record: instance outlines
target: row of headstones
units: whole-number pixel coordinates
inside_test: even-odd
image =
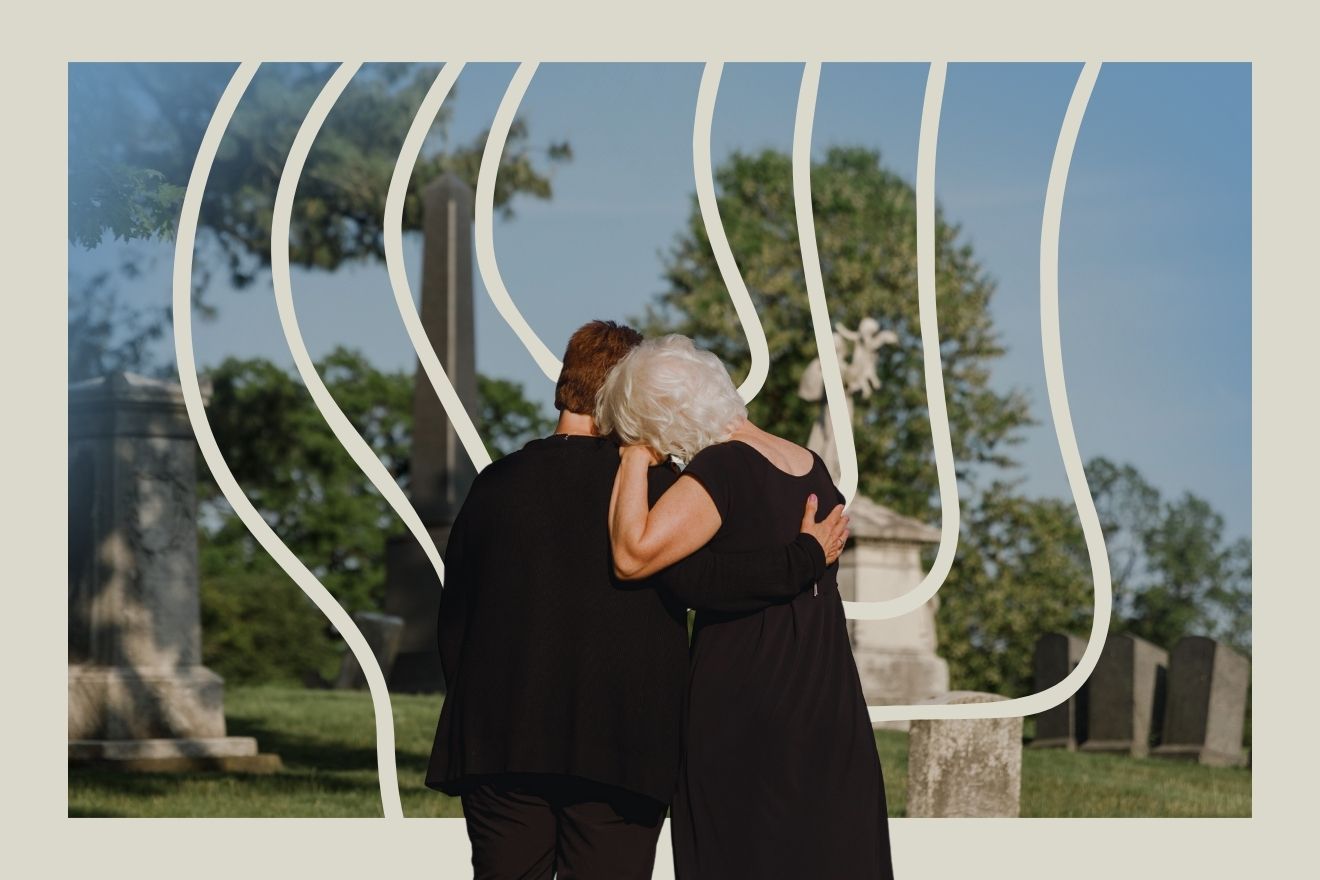
[[[1036,735],[1029,746],[1192,760],[1211,766],[1249,766],[1249,753],[1242,748],[1250,672],[1250,660],[1228,646],[1202,635],[1181,638],[1170,652],[1131,634],[1110,634],[1095,668],[1080,690],[1067,701],[1037,716]],[[1061,681],[1078,664],[1087,640],[1070,634],[1050,633],[1037,640],[1034,662],[1035,687],[1038,692]]]
[[[1217,766],[1250,765],[1250,753],[1242,749],[1250,663],[1243,655],[1212,639],[1194,635],[1180,640],[1171,653],[1128,633],[1109,636],[1091,676],[1071,699],[1036,716],[1037,732],[1030,746],[1182,759]],[[973,719],[929,719],[913,721],[909,727],[907,805],[908,817],[945,817],[1018,816],[1020,811],[1023,717]],[[1087,640],[1055,632],[1039,639],[1035,654],[1035,691],[1042,691],[1064,679],[1082,657]],[[999,701],[1004,696],[966,691],[944,694],[924,702],[936,705]]]

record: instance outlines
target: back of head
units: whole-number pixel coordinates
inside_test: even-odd
[[[687,461],[707,446],[726,440],[735,426],[748,412],[720,359],[711,352],[696,348],[690,338],[676,333],[643,341],[611,371],[601,388],[596,402],[595,421],[601,433],[615,433],[624,444],[646,444],[661,452]]]
[[[564,355],[562,368],[557,382],[554,402],[556,410],[588,415],[593,414],[598,393],[611,369],[630,352],[643,341],[642,335],[630,327],[612,321],[596,320],[583,325],[571,335]]]

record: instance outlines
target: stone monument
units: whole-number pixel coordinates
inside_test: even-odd
[[[280,768],[279,756],[259,753],[255,738],[226,736],[222,677],[202,665],[197,556],[195,440],[178,384],[126,373],[119,373],[69,386],[68,729],[70,763],[108,764],[125,769],[158,770],[218,769],[263,772]]]
[[[912,704],[948,691],[948,663],[938,656],[935,617],[939,601],[937,595],[910,614],[886,620],[850,620],[847,626],[868,705]],[[916,587],[925,576],[920,555],[922,546],[940,542],[940,530],[899,514],[859,494],[849,508],[851,539],[839,562],[838,580],[841,597],[850,601],[877,601],[897,597]],[[864,318],[855,332],[839,326],[834,333],[851,418],[853,393],[867,397],[879,386],[875,356],[881,346],[898,341],[893,331],[881,331],[875,319]],[[819,359],[814,359],[805,370],[798,391],[804,399],[822,404],[808,444],[825,462],[836,482],[839,478],[838,460],[824,395]],[[877,727],[907,731],[910,721],[899,720],[876,723]]]
[[[1096,667],[1088,681],[1089,730],[1086,740],[1081,746],[1082,751],[1121,753],[1137,757],[1149,755],[1152,735],[1158,735],[1162,727],[1168,656],[1167,652],[1152,643],[1129,634],[1113,633],[1108,636]]]
[[[1035,716],[1036,722],[1035,735],[1029,745],[1033,748],[1062,748],[1073,752],[1088,736],[1088,699],[1089,679],[1069,699]],[[1086,648],[1087,640],[1074,635],[1063,633],[1046,633],[1037,640],[1033,662],[1034,671],[1033,678],[1034,690],[1038,692],[1048,689],[1066,678],[1077,664]]]
[[[475,413],[478,405],[474,347],[472,250],[473,192],[457,175],[445,174],[424,188],[423,255],[420,318],[438,358],[468,413]],[[411,533],[392,538],[386,546],[386,594],[384,612],[404,620],[389,684],[394,691],[431,692],[444,689],[436,639],[436,625],[441,587],[429,559]],[[440,553],[444,553],[450,527],[476,473],[425,373],[419,363],[414,380],[412,449],[409,492],[412,502]]]
[[[1023,718],[1019,717],[971,719],[925,719],[913,721],[909,734],[907,796],[907,817],[1019,817],[1020,805]],[[941,705],[991,702],[1008,699],[998,695],[980,692],[954,691],[924,702]]]
[[[1151,751],[1152,756],[1191,760],[1210,766],[1241,766],[1246,760],[1243,745],[1247,691],[1250,680],[1250,660],[1226,645],[1204,636],[1185,636],[1174,646],[1169,663],[1167,698],[1161,743]]]

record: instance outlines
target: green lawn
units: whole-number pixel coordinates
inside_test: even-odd
[[[262,751],[279,753],[286,769],[273,775],[220,774],[125,774],[69,768],[69,816],[198,817],[361,817],[381,816],[371,701],[368,693],[314,690],[268,685],[226,687],[226,704],[230,734],[256,736]],[[1251,772],[1246,769],[1222,769],[1160,760],[1025,749],[1024,755],[1021,815],[1032,817],[1164,817],[1251,816]],[[393,694],[397,763],[404,811],[407,816],[437,817],[462,815],[459,802],[424,787],[422,781],[441,698]],[[903,816],[906,796],[906,734],[877,730],[876,739],[885,778],[891,816]]]

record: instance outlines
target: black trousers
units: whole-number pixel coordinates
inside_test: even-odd
[[[471,846],[475,880],[632,880],[651,880],[655,852],[666,809],[665,805],[637,794],[575,777],[532,774],[512,774],[478,779],[460,795]]]

